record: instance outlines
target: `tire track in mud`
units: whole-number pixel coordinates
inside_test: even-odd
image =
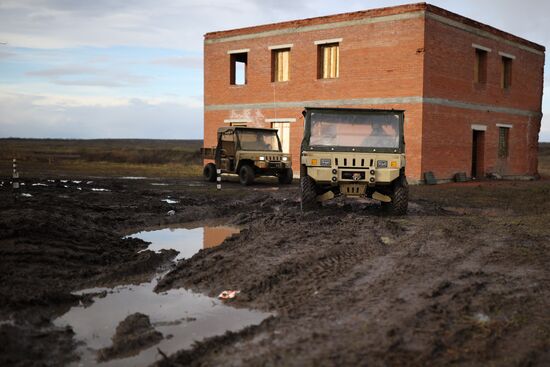
[[[289,333],[281,331],[281,335],[285,335],[285,339],[280,341],[277,353],[292,354],[296,353],[295,346],[300,342],[292,337],[293,321],[298,317],[313,323],[327,323],[316,319],[316,315],[327,317],[327,314],[318,309],[325,299],[331,299],[329,309],[341,304],[352,303],[362,298],[360,293],[350,291],[356,281],[362,274],[353,270],[356,265],[365,262],[368,258],[386,255],[387,249],[380,240],[379,226],[381,222],[378,218],[354,218],[344,213],[344,218],[324,217],[315,221],[297,218],[295,223],[284,230],[290,235],[282,237],[275,232],[258,231],[257,235],[270,239],[262,243],[262,248],[254,253],[258,262],[263,262],[261,251],[273,244],[285,243],[284,252],[290,249],[301,249],[300,257],[296,259],[288,256],[280,255],[285,260],[274,266],[250,287],[246,288],[244,292],[251,301],[250,305],[257,305],[278,311],[279,315],[277,323],[281,329],[290,328]],[[239,245],[243,246],[255,242],[252,229],[241,242],[232,242],[232,250]],[[316,234],[304,228],[331,224],[335,225],[328,230],[320,230]],[[315,338],[332,337],[325,332],[316,332]],[[346,222],[358,230],[350,232],[350,227],[337,228]],[[350,233],[361,240],[352,239],[341,239],[348,237]],[[261,355],[260,359],[269,357],[257,351]],[[274,352],[267,347],[266,354]],[[275,219],[269,218],[267,222],[272,223]],[[198,284],[193,280],[186,284]],[[334,324],[326,326],[335,329]],[[392,223],[394,229],[399,225]],[[316,357],[310,353],[308,358]],[[248,361],[254,365],[254,359]],[[254,229],[259,226],[254,222]],[[219,248],[225,252],[229,249]],[[248,263],[248,258],[242,261]],[[350,309],[348,306],[341,309]],[[313,241],[309,238],[315,236]],[[275,335],[275,339],[281,339]]]
[[[241,235],[221,246],[208,252],[197,254],[188,264],[193,263],[192,268],[183,263],[159,284],[158,291],[173,287],[182,286],[209,289],[210,283],[221,281],[225,287],[241,289],[244,297],[261,307],[283,311],[292,309],[294,304],[302,304],[307,296],[321,288],[326,281],[340,276],[356,264],[374,253],[384,251],[380,241],[374,233],[365,238],[365,233],[360,234],[362,240],[346,239],[341,231],[321,229],[330,223],[337,226],[346,220],[339,218],[326,217],[312,221],[295,213],[284,212],[263,218],[249,223],[250,230],[243,231]],[[196,270],[204,269],[209,267],[215,267],[212,273],[196,276]],[[282,287],[286,288],[290,285],[296,285],[294,292],[278,292]],[[250,276],[237,282],[244,268],[248,270]],[[217,257],[218,250],[224,252],[235,251],[231,256]],[[217,258],[216,265],[211,264],[210,258]],[[323,238],[312,241],[311,236],[320,236]],[[219,285],[211,294],[215,294],[220,289]],[[279,225],[284,226],[285,230],[281,232]],[[217,278],[218,274],[223,275],[223,279]],[[320,229],[314,232],[311,227]],[[253,275],[262,274],[258,278]]]
[[[451,212],[437,216],[422,214],[398,219],[350,214],[343,210],[328,209],[312,215],[283,212],[266,217],[266,213],[256,212],[246,220],[251,228],[244,237],[231,242],[231,247],[220,248],[224,258],[232,257],[232,269],[226,269],[221,273],[230,278],[232,286],[246,285],[243,299],[235,301],[236,305],[253,306],[278,311],[278,316],[231,338],[218,339],[221,344],[198,343],[204,354],[194,355],[190,364],[237,362],[233,364],[314,365],[353,365],[362,364],[419,365],[474,361],[497,361],[496,354],[488,351],[506,342],[499,333],[514,333],[508,322],[493,321],[495,309],[504,306],[499,289],[523,282],[499,269],[497,273],[484,271],[492,254],[509,245],[515,236],[498,226],[490,226],[482,211],[467,217]],[[207,290],[225,283],[215,275],[195,282],[179,278],[181,284],[198,285]],[[265,268],[250,266],[255,261],[268,264]],[[536,360],[525,357],[518,353],[516,361]],[[486,311],[491,321],[487,324],[475,318],[484,319]],[[210,344],[214,350],[213,355],[206,352]],[[512,287],[511,293],[516,295],[520,288]],[[251,274],[242,274],[242,268],[248,268]],[[242,258],[243,251],[255,254]],[[279,225],[279,231],[267,229]],[[227,251],[237,251],[234,258]]]
[[[372,255],[376,250],[369,246],[352,242],[343,241],[336,243],[330,240],[325,240],[324,243],[319,243],[315,253],[303,256],[298,260],[291,260],[278,265],[266,278],[244,292],[256,294],[255,303],[269,303],[269,307],[286,312],[293,312],[297,306],[302,306],[314,294],[326,288],[328,282],[345,274],[357,263]],[[295,291],[290,291],[281,289],[289,287]]]
[[[488,340],[485,345],[479,346],[479,341],[472,344],[471,337],[475,337],[480,330],[486,330],[487,326],[475,321],[475,313],[488,309],[486,303],[491,304],[492,298],[499,296],[499,291],[491,289],[491,284],[487,281],[496,277],[498,286],[508,287],[517,282],[517,278],[500,273],[490,275],[484,271],[482,261],[500,248],[510,238],[498,231],[493,232],[484,230],[476,240],[468,242],[464,249],[462,244],[459,250],[446,251],[445,261],[429,259],[420,256],[428,236],[433,241],[434,234],[438,237],[450,236],[449,228],[453,228],[453,223],[447,223],[433,228],[429,233],[418,233],[412,236],[407,236],[406,241],[417,244],[412,252],[413,257],[402,257],[392,253],[392,258],[401,260],[392,263],[395,269],[394,275],[400,272],[399,268],[404,267],[408,268],[405,273],[421,275],[413,282],[399,278],[399,282],[391,282],[387,287],[395,289],[405,288],[409,294],[407,312],[389,315],[385,310],[391,309],[391,290],[383,291],[389,295],[386,304],[373,305],[369,310],[378,310],[380,319],[393,319],[393,325],[389,324],[381,328],[388,331],[388,336],[395,336],[393,342],[387,343],[390,347],[380,349],[377,353],[380,358],[391,364],[400,363],[407,359],[412,365],[422,365],[442,357],[458,363],[462,360],[458,357],[477,350],[490,350],[497,341]],[[411,269],[411,266],[439,269],[424,275]],[[480,360],[496,358],[496,354],[481,353],[472,357]],[[411,353],[410,348],[411,344],[417,347],[420,342],[423,353]],[[425,325],[438,325],[435,329],[425,332]],[[493,324],[492,327],[504,332],[502,325]],[[456,348],[454,357],[448,351]],[[474,226],[478,232],[484,226]],[[467,239],[460,235],[454,235],[458,239]],[[461,226],[456,226],[454,230],[461,231]],[[409,293],[416,288],[414,297]],[[461,327],[466,319],[467,328]],[[492,335],[482,335],[490,340]],[[491,247],[486,243],[490,237]],[[418,300],[414,307],[414,298]],[[510,291],[517,292],[517,288]],[[453,325],[458,322],[459,326]]]
[[[5,218],[0,221],[1,241],[14,241],[14,248],[2,247],[10,255],[9,272],[2,273],[10,282],[5,282],[0,296],[14,295],[19,287],[35,291],[38,283],[48,292],[21,299],[34,307],[23,307],[27,315],[39,304],[46,310],[36,314],[41,326],[45,324],[54,307],[71,305],[78,300],[66,298],[69,291],[84,280],[97,281],[96,272],[113,255],[112,262],[130,263],[139,244],[122,244],[119,239],[128,229],[221,217],[247,228],[218,247],[201,251],[192,258],[181,262],[163,281],[162,289],[183,286],[214,295],[225,289],[242,289],[241,293],[231,304],[240,307],[253,307],[276,312],[276,316],[259,325],[197,343],[193,349],[181,352],[161,363],[167,365],[293,365],[297,366],[354,365],[443,365],[453,363],[461,365],[543,365],[550,360],[550,321],[547,316],[550,282],[547,267],[550,256],[547,220],[550,208],[539,194],[528,211],[523,203],[507,202],[498,207],[497,197],[515,200],[506,186],[492,196],[489,207],[483,207],[484,192],[476,194],[475,189],[448,190],[443,187],[414,187],[410,215],[398,218],[381,216],[375,206],[360,203],[336,202],[314,212],[301,213],[294,188],[266,192],[245,189],[228,183],[221,193],[207,188],[196,189],[150,190],[147,183],[132,183],[119,189],[104,182],[99,186],[113,189],[109,195],[90,193],[63,199],[57,194],[68,195],[66,189],[53,190],[42,197],[37,195],[17,208],[1,200],[0,207],[29,217],[16,222]],[[105,281],[116,281],[118,277],[150,270],[154,265],[142,257],[134,268],[117,265],[120,272],[107,266]],[[0,327],[4,341],[16,332],[23,332],[22,342],[33,341],[34,330],[16,325],[17,330],[8,330],[7,324]],[[21,269],[39,273],[50,270],[51,278],[15,277]],[[34,250],[42,243],[52,254],[52,263],[42,261]],[[48,342],[37,341],[37,357],[49,358]],[[169,194],[181,203],[171,206],[159,201]],[[70,342],[71,335],[52,335],[50,341]],[[464,199],[477,194],[475,209]],[[79,267],[75,277],[62,266]],[[176,216],[165,216],[170,208],[176,209]],[[533,197],[528,189],[518,197]],[[50,360],[60,362],[71,356],[65,356]],[[33,266],[20,267],[22,259]],[[544,225],[533,228],[533,220]]]

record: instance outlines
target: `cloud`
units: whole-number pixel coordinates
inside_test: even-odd
[[[46,69],[42,70],[34,71],[27,72],[26,75],[31,76],[58,77],[70,75],[91,74],[96,74],[101,73],[99,69],[95,68],[80,66],[72,65],[74,66],[69,66],[53,68]]]
[[[4,51],[0,51],[0,60],[9,58],[17,56],[16,55],[16,53]]]
[[[540,132],[539,137],[539,141],[544,142],[550,142],[550,124],[545,122],[544,117],[543,119],[543,123],[542,123]]]
[[[110,87],[115,88],[128,86],[135,85],[141,85],[146,84],[149,78],[141,76],[121,75],[114,77],[91,78],[69,79],[52,78],[50,81],[55,84],[59,85],[70,86],[81,86],[104,87]]]
[[[40,48],[53,48],[86,46],[105,47],[118,45],[156,47],[198,51],[202,48],[202,36],[207,32],[288,20],[305,18],[370,8],[403,4],[401,0],[346,1],[336,4],[328,0],[227,0],[221,1],[185,0],[158,0],[154,2],[147,0],[135,0],[130,2],[101,0],[89,1],[47,0],[3,0],[0,4],[0,39],[14,46]],[[450,0],[434,0],[432,3],[539,42],[546,43],[550,36],[545,15],[550,11],[550,2],[542,0],[531,0],[529,5],[513,0],[460,1]],[[521,14],[522,21],[518,20],[518,14]]]
[[[26,95],[0,94],[0,128],[3,137],[66,138],[144,138],[201,139],[203,135],[202,122],[202,106],[193,99],[182,100],[174,99],[108,99],[100,97],[90,98],[77,98],[70,96],[48,96]]]
[[[104,79],[94,79],[88,80],[84,79],[74,80],[52,79],[51,82],[58,85],[71,86],[82,86],[105,87],[122,87],[127,85],[116,80]]]
[[[156,59],[151,61],[152,64],[165,65],[180,68],[202,69],[203,65],[203,57],[183,56],[178,57],[171,57]]]
[[[103,55],[79,64],[80,59],[63,60],[69,65],[42,63],[35,57],[33,70],[22,71],[21,87],[38,79],[47,82],[49,88],[59,88],[62,93],[45,95],[39,93],[39,88],[33,93],[17,96],[23,103],[17,107],[25,110],[8,110],[5,97],[0,96],[0,129],[4,135],[7,114],[29,129],[28,134],[40,131],[41,115],[46,119],[62,119],[61,111],[66,111],[68,119],[76,118],[75,113],[102,114],[111,111],[117,116],[127,118],[133,108],[136,119],[140,119],[145,110],[162,106],[183,113],[196,110],[202,101],[189,95],[188,100],[168,100],[165,96],[168,92],[194,94],[201,93],[182,86],[196,85],[199,90],[201,86],[199,80],[202,60],[198,54],[202,52],[204,34],[208,32],[365,9],[402,4],[403,0],[352,0],[336,3],[331,0],[160,0],[153,2],[146,0],[120,1],[105,0],[85,1],[57,0],[1,0],[0,5],[0,40],[9,44],[0,46],[0,62],[7,64],[21,57],[18,46],[38,50],[59,51],[62,59],[64,50],[78,55],[82,50],[106,50]],[[433,4],[545,45],[550,44],[550,25],[546,16],[550,11],[550,2],[543,0],[520,2],[516,0],[432,0]],[[163,49],[171,52],[134,55],[137,59],[122,62],[120,58],[127,50],[110,51],[121,46],[157,50]],[[550,122],[545,116],[541,131],[541,140],[550,141]],[[96,133],[93,124],[85,123],[81,130],[84,137]],[[98,90],[109,92],[114,89],[121,96],[113,97],[99,95]],[[175,126],[179,126],[186,116],[172,119]],[[140,94],[157,96],[153,98],[134,97]],[[71,93],[89,94],[85,97],[71,96]],[[545,97],[544,107],[550,107],[550,99]],[[81,114],[81,121],[88,121],[89,117]],[[118,124],[111,117],[104,117],[113,124]],[[32,127],[27,121],[35,121],[38,126]],[[64,133],[56,128],[51,134]],[[137,133],[131,126],[128,134]],[[196,83],[185,83],[191,77]],[[14,109],[15,103],[12,99],[9,105]],[[19,129],[23,137],[26,131]],[[133,96],[121,94],[132,92]]]
[[[16,0],[3,0],[0,4],[0,40],[5,40],[17,47],[46,48],[62,48],[86,46],[103,47],[124,45],[131,46],[161,47],[175,49],[201,51],[203,36],[207,32],[306,17],[329,14],[335,11],[334,3],[327,0],[317,1],[292,1],[288,0],[276,1],[235,0],[215,1],[191,0],[160,0],[153,2],[146,0],[136,0],[131,2],[115,1],[81,1],[31,0],[23,2]],[[365,6],[356,1],[350,1],[339,5],[339,11],[355,10]]]
[[[16,104],[19,99],[35,106],[85,107],[102,107],[125,106],[140,104],[152,105],[173,104],[179,104],[186,108],[195,109],[201,109],[203,104],[201,96],[171,96],[167,95],[158,97],[123,97],[96,95],[87,95],[83,96],[73,95],[67,95],[48,93],[35,94],[27,93],[21,93],[14,90],[0,91],[0,104]]]
[[[67,66],[31,71],[25,73],[27,76],[44,77],[51,83],[59,85],[72,86],[88,86],[111,87],[121,87],[135,85],[142,85],[148,83],[151,78],[145,76],[132,74],[131,73],[97,68],[77,65],[67,65]]]

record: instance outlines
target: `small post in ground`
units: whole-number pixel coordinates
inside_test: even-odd
[[[14,190],[19,189],[20,186],[19,181],[19,173],[17,170],[17,163],[15,158],[13,158],[13,171],[12,180],[13,188]]]
[[[221,190],[221,169],[217,169],[216,171],[217,173],[217,190]]]
[[[13,170],[12,179],[13,195],[13,199],[14,203],[17,203],[17,194],[19,187],[20,189],[19,177],[19,173],[17,170],[17,163],[15,158],[13,158]]]

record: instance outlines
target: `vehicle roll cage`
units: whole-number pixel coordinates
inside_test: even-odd
[[[404,110],[359,109],[339,108],[328,108],[306,107],[302,113],[305,121],[304,128],[304,133],[301,147],[301,151],[334,151],[336,147],[338,152],[358,152],[381,153],[405,153],[405,141],[403,132],[404,124]],[[330,146],[322,146],[310,145],[309,143],[311,136],[311,114],[315,112],[327,112],[335,114],[348,115],[355,115],[359,114],[370,115],[399,115],[399,127],[400,131],[399,148],[364,147]]]

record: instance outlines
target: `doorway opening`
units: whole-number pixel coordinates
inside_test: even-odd
[[[479,178],[483,177],[484,173],[484,150],[485,132],[478,130],[473,130],[472,151],[472,155],[471,178]]]

